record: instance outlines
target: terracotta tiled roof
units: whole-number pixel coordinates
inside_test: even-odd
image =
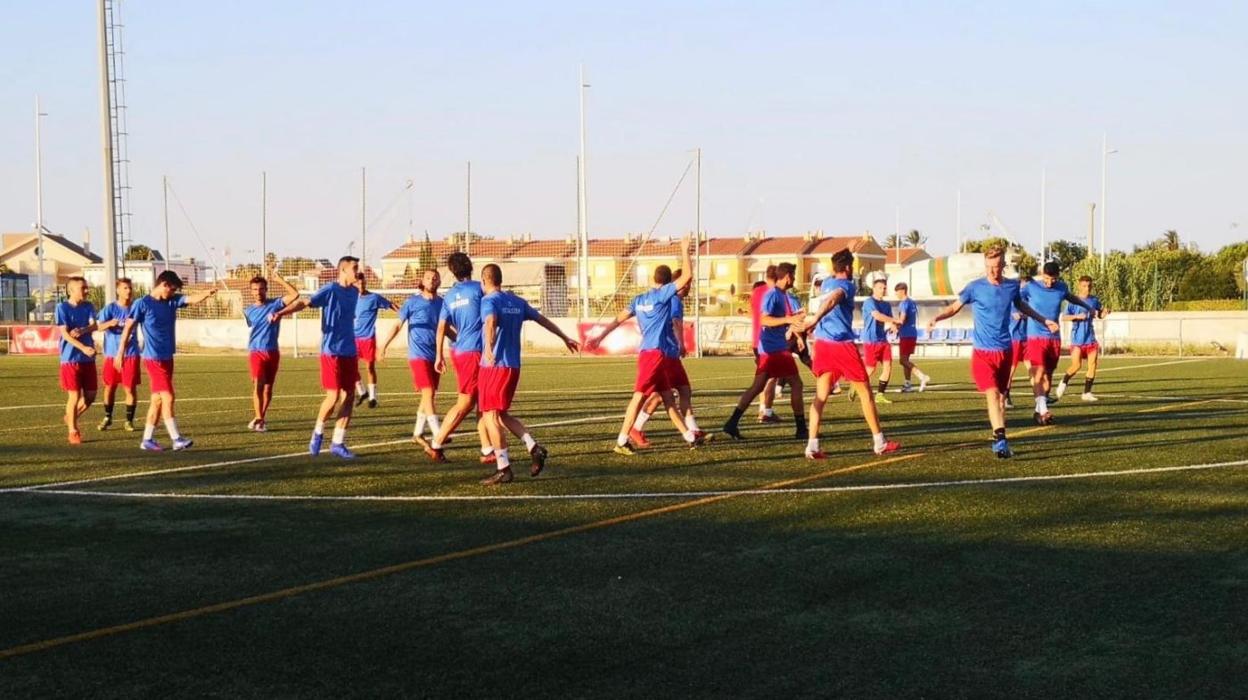
[[[679,258],[681,253],[680,240],[670,241],[666,238],[660,239],[651,238],[645,241],[639,245],[635,253],[636,257],[650,257]],[[689,245],[691,255],[693,250],[692,240]]]
[[[707,255],[738,256],[748,254],[757,242],[753,239],[743,238],[712,238],[700,244],[701,254]]]
[[[625,257],[631,255],[638,245],[638,241],[622,239],[591,239],[588,248],[589,257]]]
[[[803,255],[813,242],[802,237],[777,237],[775,238],[766,238],[758,242],[756,246],[750,251],[751,255],[759,256],[766,255]]]
[[[575,256],[576,247],[574,243],[570,243],[565,240],[534,240],[520,244],[509,256],[515,259],[521,258],[530,259],[563,259]]]
[[[500,259],[507,258],[512,251],[521,244],[513,241],[493,239],[479,239],[471,242],[469,249],[470,256],[474,258],[479,257]]]
[[[419,259],[424,245],[424,240],[416,240],[407,242],[386,254],[382,259]],[[430,241],[433,257],[440,263],[444,262],[447,255],[456,251],[455,247],[442,240]]]
[[[918,247],[904,247],[902,248],[886,248],[885,253],[886,257],[885,262],[891,264],[898,264],[905,265],[917,261],[927,259],[931,257],[924,248]]]

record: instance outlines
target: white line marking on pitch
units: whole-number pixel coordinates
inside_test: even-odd
[[[1098,374],[1106,372],[1123,371],[1132,369],[1156,367],[1207,361],[1212,358],[1199,357],[1201,358],[1193,358],[1154,363],[1120,366],[1116,366],[1102,369],[1098,367]]]
[[[447,502],[609,500],[668,499],[689,499],[722,496],[763,496],[779,494],[799,495],[980,486],[1069,480],[1222,469],[1248,465],[1248,460],[1178,466],[1075,473],[921,482],[790,488],[688,491],[682,492],[645,492],[566,494],[536,494],[477,496],[420,496],[338,495],[222,494],[207,494],[168,492],[122,492],[39,489],[28,492],[43,494],[116,498],[202,500],[411,502]]]

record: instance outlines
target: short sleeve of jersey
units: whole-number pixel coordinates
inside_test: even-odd
[[[674,296],[671,303],[672,317],[674,319],[678,319],[683,320],[684,316],[684,309],[683,302],[679,296]]]
[[[384,296],[378,295],[378,302],[377,304],[379,308],[384,308],[392,310],[398,308],[394,303]]]
[[[675,283],[669,283],[658,288],[656,301],[661,303],[671,300],[676,294],[677,289]]]
[[[137,324],[142,322],[146,315],[147,297],[144,297],[133,303],[128,314],[128,318],[132,320]]]
[[[320,308],[326,305],[332,294],[332,284],[326,284],[316,292],[309,298],[308,306],[314,308]]]
[[[495,301],[492,295],[482,298],[480,305],[480,315],[482,320],[490,316],[494,316],[496,312],[495,305]]]
[[[55,311],[55,322],[58,326],[67,324],[68,322],[65,306],[65,301],[57,304]]]
[[[641,296],[639,295],[633,297],[630,301],[629,305],[628,310],[631,315],[636,316],[637,310],[636,308],[638,300]]]
[[[181,294],[175,294],[171,299],[174,308],[181,308],[186,307],[189,303],[186,296]]]
[[[439,321],[448,321],[450,317],[450,308],[449,304],[442,303],[438,318]]]
[[[536,321],[541,315],[526,301],[522,299],[521,302],[523,305],[525,320]]]
[[[786,294],[777,288],[772,288],[763,299],[763,315],[774,317],[785,317],[787,314]]]
[[[972,303],[974,296],[974,288],[977,283],[973,281],[965,286],[959,295],[959,301],[964,305]]]

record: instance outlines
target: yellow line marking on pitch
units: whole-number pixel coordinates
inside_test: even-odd
[[[1173,404],[1150,408],[1137,411],[1137,413],[1149,413],[1167,411],[1207,404],[1216,402],[1218,399],[1208,399],[1177,404]]]
[[[575,534],[596,530],[680,511],[733,498],[740,494],[734,493],[701,498],[681,503],[641,511],[487,545],[480,546],[278,590],[131,622],[21,645],[0,650],[0,659],[6,659],[80,642],[88,641],[227,611],[380,578],[417,569],[517,548]],[[865,469],[922,457],[924,453],[914,453],[825,471],[817,474],[767,484],[755,490],[779,489]]]

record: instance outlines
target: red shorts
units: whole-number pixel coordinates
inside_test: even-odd
[[[174,364],[172,359],[161,360],[143,359],[143,365],[149,378],[152,393],[174,393],[173,382]]]
[[[915,353],[917,342],[917,338],[911,337],[901,337],[898,339],[899,353],[900,357],[907,358]]]
[[[681,358],[664,356],[668,385],[672,388],[678,388],[684,386],[690,386],[690,382],[682,362]]]
[[[1011,367],[1015,368],[1022,362],[1025,357],[1027,344],[1025,340],[1012,340],[1012,356]]]
[[[72,362],[60,364],[60,385],[63,390],[68,391],[96,392],[98,386],[95,362]]]
[[[440,381],[440,374],[435,371],[433,360],[417,359],[409,359],[409,365],[411,370],[414,388],[418,390],[427,389],[437,389]]]
[[[1052,372],[1057,367],[1061,352],[1061,341],[1057,338],[1033,338],[1028,339],[1026,343],[1026,359],[1031,366],[1043,366],[1046,372]]]
[[[787,349],[782,351],[760,353],[756,369],[756,375],[765,374],[770,378],[783,378],[798,375],[798,369],[792,355]]]
[[[994,388],[1003,393],[1008,390],[1010,372],[1013,365],[1012,350],[991,350],[973,349],[971,364],[971,373],[978,391],[985,392]]]
[[[358,358],[353,356],[338,356],[323,354],[320,357],[322,387],[326,390],[353,391],[360,377],[359,373]]]
[[[103,364],[103,382],[106,387],[121,386],[134,390],[141,382],[140,359],[139,355],[128,355],[123,358],[122,368],[119,373],[114,366],[113,358],[109,358]]]
[[[646,394],[665,391],[671,388],[665,356],[657,348],[639,351],[637,369],[634,391]]]
[[[818,377],[831,372],[833,383],[844,379],[851,382],[866,382],[868,377],[862,357],[853,341],[838,341],[816,340],[812,372]]]
[[[274,384],[280,361],[280,351],[274,350],[272,351],[253,351],[249,353],[250,372],[251,378],[263,384]]]
[[[481,411],[507,411],[510,407],[518,384],[520,373],[519,368],[501,367],[481,367],[479,374],[479,406]]]
[[[478,392],[478,387],[481,353],[473,351],[459,352],[452,350],[452,359],[456,374],[458,394],[476,396]]]
[[[356,338],[355,342],[357,351],[357,356],[359,361],[368,362],[375,362],[377,349],[375,336],[367,338]]]
[[[878,364],[891,363],[891,345],[886,342],[878,342],[864,343],[863,348],[863,354],[866,368],[872,369]]]
[[[1095,341],[1089,344],[1077,345],[1072,347],[1079,349],[1082,355],[1094,354],[1099,352],[1099,343]]]

